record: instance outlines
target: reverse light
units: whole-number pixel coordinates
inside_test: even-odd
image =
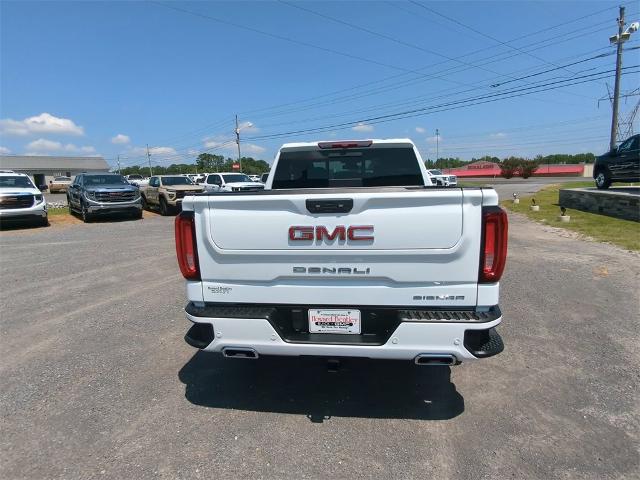
[[[368,140],[363,141],[350,141],[328,142],[319,142],[317,146],[321,149],[333,149],[331,148],[340,149],[354,148],[365,147],[370,147],[374,141]]]
[[[195,230],[195,220],[193,211],[182,211],[175,219],[175,234],[176,250],[179,267],[184,278],[188,280],[200,280],[200,275]]]
[[[496,206],[483,207],[482,214],[482,231],[479,274],[479,283],[493,283],[499,281],[503,273],[506,263],[508,231],[508,219],[504,210]]]

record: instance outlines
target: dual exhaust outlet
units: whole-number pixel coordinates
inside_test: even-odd
[[[449,366],[455,365],[457,363],[457,359],[454,355],[446,354],[428,354],[420,354],[415,357],[414,361],[416,365],[425,366],[440,366],[444,365]]]
[[[259,355],[255,350],[251,348],[241,347],[227,347],[222,350],[223,356],[227,358],[248,359],[258,359]]]
[[[451,366],[457,364],[457,359],[454,355],[446,354],[425,354],[427,353],[417,355],[414,360],[415,364],[422,366]],[[227,358],[242,359],[258,359],[259,357],[258,353],[253,348],[241,347],[227,347],[222,350],[223,356]]]

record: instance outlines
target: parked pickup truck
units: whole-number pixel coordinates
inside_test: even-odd
[[[253,192],[209,193],[186,197],[175,223],[176,248],[179,266],[187,282],[186,316],[193,324],[184,338],[192,346],[232,358],[257,358],[261,355],[348,357],[409,360],[421,365],[452,365],[498,354],[504,347],[496,328],[503,321],[499,303],[499,283],[505,264],[507,249],[507,216],[498,206],[498,195],[490,188],[449,188],[432,186],[416,146],[409,139],[284,144],[277,155],[264,191]]]
[[[199,193],[203,191],[203,187],[199,185],[194,184],[189,177],[180,175],[163,175],[159,176],[152,176],[149,180],[149,184],[145,187],[140,186],[143,208],[155,207],[159,208],[161,215],[168,215],[175,211],[180,209],[184,196],[190,194]]]
[[[48,226],[48,213],[46,201],[42,193],[34,184],[28,175],[21,173],[16,173],[10,170],[0,170],[0,226],[12,222],[19,222],[28,221],[43,226]]]
[[[432,169],[427,171],[431,178],[432,182],[439,186],[453,186],[453,187],[457,186],[457,175],[443,174],[441,170]]]
[[[73,183],[67,188],[67,200],[70,213],[78,212],[85,223],[90,222],[95,216],[107,214],[128,214],[138,219],[142,219],[142,206],[138,188],[128,184],[125,178],[119,174],[107,173],[84,173],[75,176]]]
[[[222,192],[245,191],[255,191],[264,189],[264,185],[260,183],[254,182],[251,178],[244,174],[240,173],[212,173],[207,175],[206,179],[202,183],[202,184],[207,192]]]

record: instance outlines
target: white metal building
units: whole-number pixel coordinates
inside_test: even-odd
[[[80,157],[58,156],[30,156],[8,155],[0,155],[0,169],[5,170],[12,170],[19,173],[24,173],[29,175],[33,179],[36,186],[46,185],[57,176],[66,176],[73,177],[79,173],[88,172],[108,172],[110,167],[102,157]]]

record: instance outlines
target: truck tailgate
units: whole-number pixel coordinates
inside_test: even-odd
[[[203,284],[204,301],[243,303],[290,303],[288,296],[310,305],[362,305],[471,306],[476,304],[482,204],[482,189],[414,189],[391,188],[378,190],[314,191],[267,192],[256,194],[198,196],[194,200],[200,268]],[[308,201],[319,203],[342,202],[347,205],[342,213],[311,213]],[[359,231],[349,238],[350,227],[365,227],[362,241]]]

